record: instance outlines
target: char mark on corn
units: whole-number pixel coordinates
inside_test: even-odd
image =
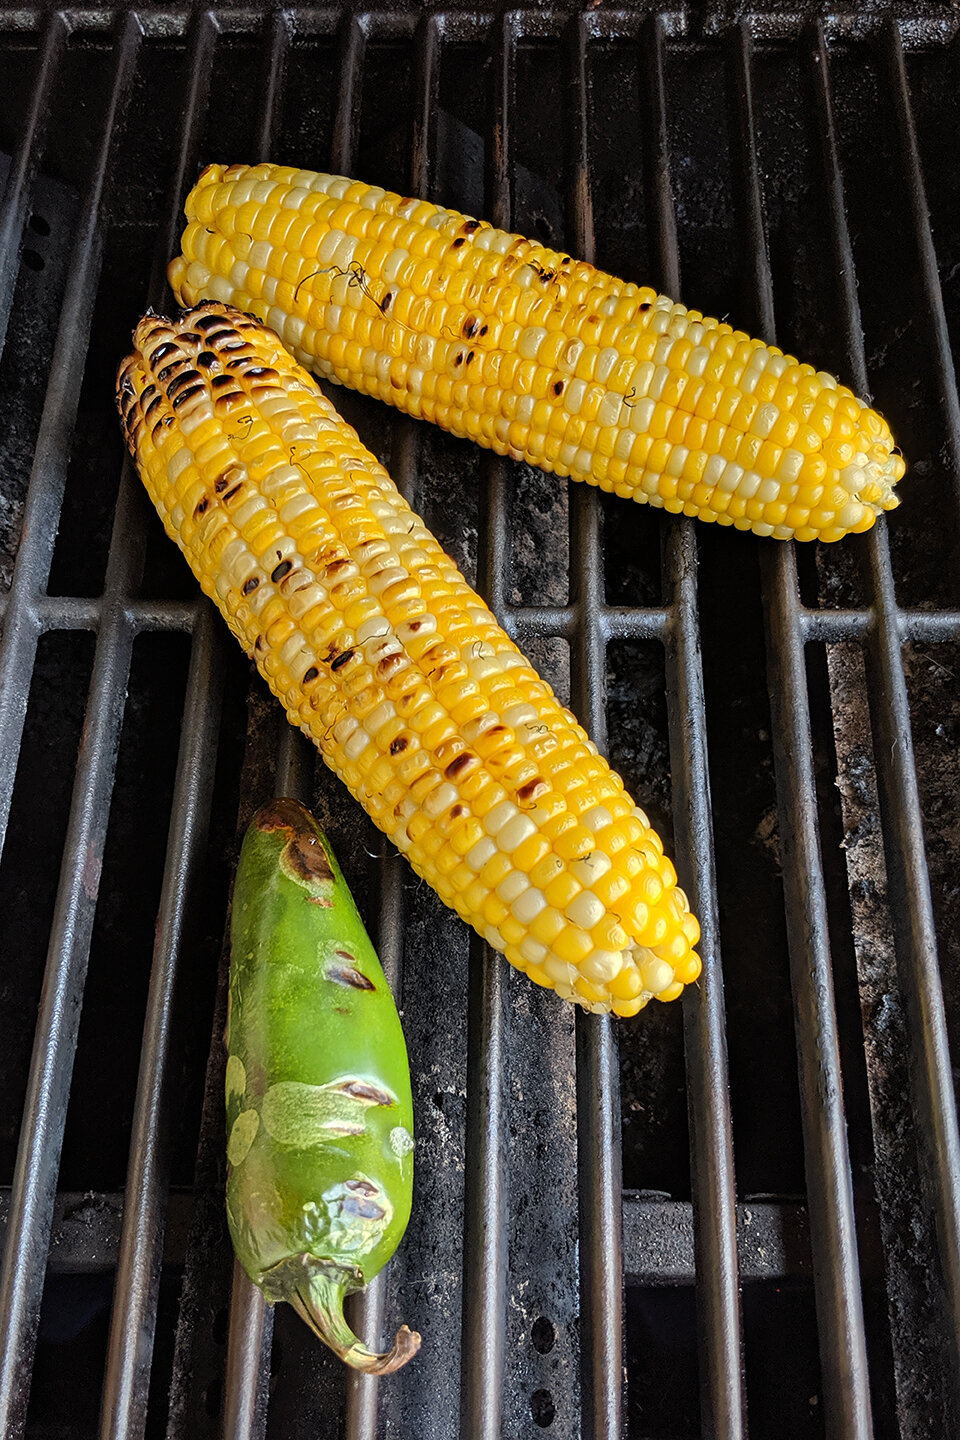
[[[302,365],[502,453],[643,502],[772,537],[830,541],[868,529],[883,510],[894,508],[904,462],[882,417],[832,376],[662,295],[453,211],[341,177],[263,164],[207,167],[188,199],[181,255],[169,266],[170,281],[181,304],[214,298],[254,313],[275,330]]]
[[[253,318],[218,304],[203,304],[175,322],[151,315],[142,320],[118,378],[118,403],[129,448],[168,532],[295,724],[315,742],[329,765],[439,896],[531,979],[592,1010],[631,1016],[652,998],[674,999],[699,973],[697,925],[656,834],[570,711],[561,706],[369,452],[274,335]],[[213,354],[231,383],[217,388],[201,355]]]

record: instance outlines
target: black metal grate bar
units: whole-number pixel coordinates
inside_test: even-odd
[[[582,1434],[584,1439],[620,1436],[624,1427],[623,1358],[622,1169],[618,1042],[609,1016],[589,1016],[578,1010],[576,1017],[577,1138],[580,1221],[581,1359]],[[602,752],[607,746],[605,669],[606,646],[597,620],[604,601],[604,575],[600,545],[598,496],[591,487],[570,486],[571,556],[571,601],[577,620],[570,646],[572,706]],[[589,77],[587,65],[588,30],[583,16],[573,19],[568,36],[573,74],[575,144],[570,201],[572,239],[578,256],[593,262],[596,250],[593,217],[588,136]]]
[[[21,1130],[0,1282],[0,1431],[13,1438],[23,1432],[57,1178],[118,738],[123,712],[132,636],[124,621],[122,598],[131,588],[143,558],[135,521],[141,514],[130,485],[121,486],[84,732],[78,761]],[[36,649],[37,628],[22,602],[42,588],[51,558],[102,250],[100,215],[109,156],[128,102],[143,31],[136,16],[124,21],[116,49],[116,68],[64,306],[31,483],[36,534],[25,524],[26,543],[21,549],[12,593],[13,606],[0,655],[0,729],[9,745],[2,753],[10,758],[17,754],[26,704],[27,683]],[[12,791],[14,764],[9,763],[2,798],[4,833]]]
[[[191,906],[206,846],[217,748],[223,681],[223,638],[215,612],[206,606],[194,636],[166,856],[134,1114],[120,1244],[101,1413],[101,1440],[136,1440],[145,1430],[165,1227],[169,1169],[170,1091],[175,1052],[172,1028],[179,967]]]
[[[685,517],[674,520],[666,530],[664,556],[671,618],[666,643],[671,749],[680,762],[673,765],[679,878],[701,923],[703,971],[698,988],[685,996],[684,1031],[691,1134],[691,1151],[699,1310],[701,1421],[704,1434],[734,1440],[744,1435],[745,1415],[737,1242],[736,1193],[710,791],[707,756],[706,715],[698,613],[697,544],[693,520]],[[681,294],[678,243],[669,156],[664,68],[664,23],[655,15],[648,23],[646,82],[650,135],[649,184],[656,241],[657,284],[666,294]]]
[[[8,177],[0,213],[0,353],[4,347],[19,266],[19,253],[48,123],[54,79],[59,69],[68,39],[68,26],[62,13],[56,12],[50,15],[45,29],[38,74],[28,114],[25,119]]]
[[[205,608],[193,634],[193,655],[182,729],[183,741],[173,804],[140,1071],[136,1095],[122,1235],[101,1412],[101,1439],[142,1436],[145,1426],[164,1230],[169,1119],[166,1084],[170,1061],[172,1010],[191,885],[205,842],[211,798],[222,678],[222,637],[213,630],[212,613]],[[165,286],[164,273],[188,171],[194,166],[209,84],[215,34],[208,14],[195,25],[189,53],[189,82],[181,129],[181,145],[165,221],[159,231],[148,300],[149,305],[160,306]],[[140,490],[129,462],[125,460],[122,485]],[[118,541],[125,546],[130,538],[123,534]]]
[[[461,1432],[478,1440],[497,1440],[501,1434],[506,1325],[508,1184],[505,1159],[506,1083],[509,1058],[509,976],[506,961],[477,938],[471,938],[467,1089],[466,1153],[477,1157],[466,1178],[464,1200],[464,1241],[461,1364]],[[495,224],[509,229],[512,219],[511,177],[515,99],[516,32],[506,15],[496,29],[493,50],[493,143],[489,166],[492,188],[488,198]],[[496,614],[508,567],[507,511],[504,466],[497,456],[484,457],[483,478],[486,505],[482,505],[478,563],[479,589]]]
[[[826,1433],[830,1436],[867,1440],[873,1434],[864,1316],[859,1274],[851,1169],[847,1139],[822,858],[820,850],[809,708],[802,637],[797,618],[798,586],[794,546],[765,547],[760,555],[768,645],[768,687],[770,691],[791,979],[801,1080],[801,1102]],[[767,249],[756,147],[750,31],[743,23],[734,31],[737,90],[746,213],[744,219],[753,274],[753,294],[759,333],[775,342],[772,277]]]
[[[867,631],[867,656],[872,680],[869,690],[891,906],[901,984],[907,1000],[914,1082],[937,1224],[952,1342],[947,1348],[952,1359],[954,1403],[958,1400],[957,1340],[960,1335],[960,1162],[956,1110],[937,956],[937,945],[901,644],[904,639],[924,634],[919,616],[897,610],[886,523],[880,523],[866,537],[866,564],[874,621]],[[817,44],[821,82],[819,94],[831,221],[841,278],[841,311],[848,340],[847,361],[859,393],[870,393],[832,113],[832,101],[825,43],[820,33]],[[899,31],[892,20],[887,29],[888,56],[907,167],[908,189],[924,275],[936,327],[943,315],[939,281],[929,268],[932,251],[922,177],[911,113]],[[946,420],[952,434],[956,395],[949,385],[953,374],[948,348],[938,350],[938,370],[947,379]],[[948,622],[928,637],[942,638],[950,620],[943,613],[937,619]]]
[[[235,1259],[233,1268],[224,1387],[223,1434],[231,1440],[260,1440],[266,1430],[273,1331],[274,1309],[266,1305],[261,1292]],[[276,141],[282,111],[284,70],[289,43],[289,27],[283,12],[277,9],[265,25],[264,68],[259,131],[255,146],[257,163],[269,159]],[[279,744],[275,783],[276,793],[310,803],[309,777],[297,748],[298,735],[285,726]]]
[[[15,759],[20,747],[31,675],[39,632],[34,603],[46,587],[60,515],[67,467],[102,257],[103,238],[101,215],[111,143],[123,120],[142,32],[137,18],[132,14],[124,24],[113,86],[77,232],[23,515],[22,533],[4,618],[4,631],[0,647],[0,754],[6,759],[0,775],[0,853],[5,842],[15,771]],[[35,170],[40,161],[34,158],[29,167]]]
[[[428,195],[435,140],[434,122],[440,36],[435,19],[423,17],[416,36],[416,86],[410,176],[412,193]],[[381,885],[377,935],[377,947],[388,983],[398,998],[402,992],[403,930],[404,926],[403,859],[386,844],[380,854]],[[359,140],[359,108],[357,99],[361,92],[364,49],[351,32],[344,50],[357,69],[342,75],[335,148],[340,169],[346,174],[354,174]],[[348,1375],[346,1385],[345,1424],[346,1440],[377,1440],[380,1386],[377,1376]],[[375,1349],[383,1345],[388,1275],[381,1271],[361,1293],[351,1299],[350,1317],[356,1331]],[[404,416],[394,423],[392,438],[401,463],[392,475],[404,495],[412,504],[417,466],[417,427]]]

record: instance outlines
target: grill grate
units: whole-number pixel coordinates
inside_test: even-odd
[[[960,1161],[949,1039],[958,1044],[956,697],[947,684],[960,651],[960,412],[952,354],[960,321],[960,183],[945,159],[960,116],[958,17],[952,5],[836,6],[814,17],[772,5],[735,20],[721,6],[331,7],[172,4],[154,7],[16,8],[0,14],[0,143],[11,155],[0,212],[0,384],[15,408],[1,485],[3,538],[16,553],[0,641],[0,895],[37,906],[30,973],[6,985],[24,938],[2,920],[5,995],[39,1013],[31,1063],[10,1061],[0,1127],[17,1159],[0,1179],[0,1431],[7,1436],[377,1436],[685,1440],[696,1435],[897,1440],[955,1434],[960,1417]],[[873,390],[912,459],[901,510],[866,536],[818,554],[707,529],[540,477],[340,391],[335,398],[491,604],[651,806],[703,925],[704,974],[696,994],[621,1026],[573,1014],[511,972],[423,891],[281,720],[163,539],[122,449],[111,406],[112,370],[139,310],[168,303],[163,278],[185,192],[201,160],[270,158],[340,171],[444,200],[714,309]],[[236,834],[272,789],[312,801],[334,838],[400,999],[413,1067],[419,1161],[414,1218],[399,1258],[356,1302],[354,1321],[372,1338],[402,1316],[425,1334],[422,1355],[388,1382],[343,1376],[295,1319],[270,1312],[232,1261],[222,1215],[223,928]],[[43,746],[65,801],[48,903],[36,874],[45,788],[19,761]],[[190,646],[178,729],[171,720],[171,673],[147,662],[164,635]],[[117,1026],[138,1036],[134,1065],[103,1106]],[[42,684],[70,686],[82,733],[38,700]],[[14,345],[46,362],[36,395],[18,389]],[[129,737],[157,758],[157,784],[130,780]],[[120,852],[144,855],[129,898],[111,890]],[[68,631],[94,637],[89,674],[63,660]],[[110,1146],[87,1145],[102,1110],[125,1117]],[[106,1153],[130,1148],[125,1176],[111,1172]],[[167,833],[151,862],[141,829]]]

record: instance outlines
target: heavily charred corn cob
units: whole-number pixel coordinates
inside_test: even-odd
[[[168,276],[181,304],[215,298],[256,314],[275,329],[301,364],[499,452],[640,501],[772,537],[830,541],[870,528],[879,513],[898,504],[893,488],[906,468],[883,418],[832,377],[654,292],[452,211],[340,177],[262,164],[207,167],[186,203],[187,227]]]
[[[135,331],[135,351],[120,366],[117,397],[129,447],[165,527],[280,701],[371,816],[444,900],[531,979],[592,1010],[632,1015],[652,997],[670,1000],[699,975],[698,927],[656,834],[571,713],[559,703],[398,492],[386,473],[270,331],[232,309],[206,303],[174,322],[150,314]]]

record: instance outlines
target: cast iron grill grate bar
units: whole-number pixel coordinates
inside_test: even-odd
[[[679,879],[701,924],[703,970],[698,987],[684,996],[685,1053],[691,1132],[691,1160],[699,1313],[701,1424],[704,1433],[722,1440],[737,1440],[744,1435],[745,1415],[737,1242],[736,1192],[710,790],[708,769],[704,683],[700,644],[697,578],[698,551],[693,519],[679,516],[666,527],[663,549],[670,616],[666,644],[671,752],[680,759],[673,767]],[[661,16],[653,16],[648,23],[646,81],[650,155],[647,172],[652,201],[657,273],[653,282],[668,295],[681,295],[678,242],[669,153],[664,68],[664,24]]]
[[[914,1085],[929,1187],[936,1216],[947,1318],[952,1336],[944,1350],[950,1357],[952,1403],[958,1411],[957,1341],[960,1336],[960,1239],[960,1163],[956,1110],[938,964],[937,947],[906,682],[901,646],[907,638],[953,639],[950,612],[940,612],[925,626],[923,614],[901,611],[897,605],[886,522],[881,522],[865,538],[865,573],[872,604],[871,621],[865,632],[871,711],[892,914],[901,987],[906,998]],[[830,77],[823,34],[818,29],[819,83],[817,89],[831,223],[840,285],[840,310],[847,341],[847,362],[858,393],[870,393],[834,124]],[[935,332],[944,319],[899,30],[892,17],[883,38],[905,164],[908,195]],[[951,459],[957,473],[954,374],[949,350],[937,337],[937,366],[944,383],[942,410],[952,446]],[[893,1344],[911,1343],[911,1337],[902,1336],[894,1318]],[[911,1367],[909,1354],[901,1362]]]
[[[580,1215],[579,1254],[581,1309],[581,1397],[583,1440],[620,1436],[624,1425],[623,1380],[622,1162],[618,1047],[610,1016],[588,1015],[578,1009],[576,1016],[576,1073],[578,1185]],[[605,664],[606,646],[596,619],[604,598],[604,575],[600,542],[598,495],[592,486],[570,485],[571,552],[570,593],[577,620],[570,642],[571,696],[573,709],[602,753],[607,745]],[[572,19],[567,36],[573,75],[575,141],[571,202],[572,238],[577,256],[592,262],[596,251],[592,203],[588,117],[587,27],[584,16]]]
[[[218,618],[208,605],[195,632],[181,730],[181,742],[168,837],[132,1131],[101,1414],[101,1440],[135,1440],[145,1432],[168,1195],[172,1073],[175,1059],[173,1028],[174,1001],[183,946],[207,840],[223,686],[223,639]]]
[[[45,981],[27,1086],[0,1279],[0,1431],[12,1439],[23,1432],[41,1304],[46,1260],[93,920],[133,638],[124,618],[123,597],[134,587],[142,562],[144,508],[128,477],[118,499],[83,737],[79,753],[45,971]],[[24,519],[25,542],[18,557],[0,660],[0,753],[7,757],[1,801],[5,832],[38,632],[22,601],[43,589],[49,571],[102,254],[101,210],[111,149],[123,124],[142,38],[140,21],[132,14],[122,22],[115,47],[115,69],[65,297]]]
[[[864,1315],[859,1273],[852,1179],[846,1128],[823,864],[820,846],[812,740],[802,632],[797,619],[798,583],[793,543],[761,549],[761,568],[785,905],[788,923],[788,945],[801,1083],[801,1107],[826,1433],[850,1440],[869,1440],[873,1433]],[[750,31],[742,22],[733,31],[740,155],[757,330],[769,343],[775,343],[773,292],[757,156]]]
[[[273,1332],[274,1311],[238,1262],[234,1260],[228,1328],[228,1342],[224,1382],[223,1433],[233,1440],[260,1440],[266,1429]],[[289,24],[280,8],[263,24],[264,58],[259,125],[253,160],[257,163],[268,160],[273,152],[282,113],[285,65],[290,41]],[[284,726],[280,735],[275,782],[276,793],[310,804],[310,777],[299,747],[307,742],[289,726]]]
[[[32,188],[39,168],[41,154],[48,124],[54,80],[60,68],[68,37],[68,25],[61,11],[50,14],[44,31],[39,69],[28,114],[25,120],[7,180],[0,216],[0,353],[4,347],[19,267],[19,252],[29,212]]]
[[[499,1440],[502,1430],[508,1254],[507,1227],[508,1193],[505,1153],[507,1067],[509,1063],[509,976],[507,962],[476,936],[470,942],[466,1139],[467,1171],[465,1178],[460,1410],[461,1432],[475,1440]],[[508,16],[495,27],[492,43],[492,153],[489,160],[490,186],[487,197],[494,225],[510,228],[512,217],[511,175],[514,141],[516,34]],[[478,539],[478,589],[496,615],[504,587],[507,568],[507,493],[505,467],[499,456],[485,456],[482,463],[483,498]]]
[[[134,1112],[122,1227],[101,1408],[100,1440],[137,1440],[145,1431],[162,1256],[168,1181],[172,1020],[180,957],[197,871],[202,859],[209,821],[223,674],[222,640],[210,608],[204,608],[195,626],[163,880]],[[176,230],[187,176],[195,167],[203,116],[206,109],[215,39],[212,15],[199,13],[189,40],[187,94],[180,127],[181,141],[164,220],[158,231],[147,304],[161,308],[165,292],[165,267]],[[122,487],[136,490],[138,508],[145,510],[141,489],[128,457],[124,457]],[[125,547],[130,535],[115,537]]]

